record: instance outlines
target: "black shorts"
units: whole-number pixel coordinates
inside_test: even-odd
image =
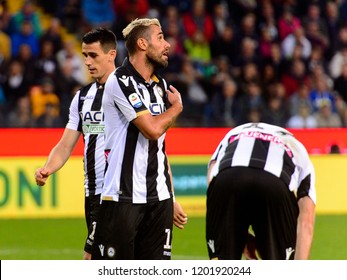
[[[85,252],[90,253],[92,252],[92,247],[94,240],[94,235],[96,226],[96,222],[100,207],[100,194],[96,195],[92,195],[87,197],[85,197],[85,217],[88,233],[85,244],[84,249]]]
[[[262,259],[293,259],[296,240],[297,217],[299,212],[296,197],[288,188],[284,182],[272,174],[260,169],[244,167],[231,167],[220,172],[212,181],[207,191],[206,236],[207,245],[210,258],[227,259],[241,259],[243,250],[246,243],[248,230],[251,225],[256,237],[257,249],[259,254]]]
[[[123,202],[106,201],[102,201],[100,213],[96,230],[95,241],[92,252],[92,259],[110,259],[129,260],[133,259],[144,260],[151,260],[158,259],[167,260],[171,258],[171,247],[173,220],[173,198],[159,202],[153,202],[145,204],[135,204]]]

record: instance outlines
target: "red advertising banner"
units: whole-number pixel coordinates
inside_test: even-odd
[[[0,129],[0,156],[47,156],[50,151],[59,140],[63,132],[63,129]],[[170,155],[208,155],[212,154],[217,145],[224,135],[230,128],[171,128],[167,133],[166,141],[167,153]],[[290,130],[306,147],[310,154],[325,154],[330,153],[330,147],[337,144],[341,153],[347,153],[347,129],[343,128],[332,128],[330,129],[314,129]],[[81,138],[72,155],[83,155],[83,142]]]

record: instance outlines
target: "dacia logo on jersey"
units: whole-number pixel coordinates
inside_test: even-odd
[[[164,112],[165,111],[165,107],[164,104],[155,103],[151,103],[150,105],[149,103],[149,108],[151,113],[153,114],[151,115],[158,115]]]
[[[97,124],[104,121],[104,113],[100,111],[89,111],[84,113],[82,112],[80,112],[80,116],[83,122],[84,124],[84,122]]]
[[[128,98],[131,104],[134,108],[140,108],[142,105],[143,104],[138,94],[137,93],[134,93],[130,94]]]

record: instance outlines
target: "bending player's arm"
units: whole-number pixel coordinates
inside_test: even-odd
[[[44,167],[38,168],[35,172],[35,179],[38,186],[44,186],[49,176],[59,170],[66,162],[70,156],[73,150],[77,143],[81,133],[70,129],[66,128],[61,139],[57,144],[51,151],[49,155],[46,163]]]
[[[142,114],[132,121],[146,138],[152,140],[156,140],[160,138],[167,130],[169,128],[173,125],[176,119],[183,110],[183,106],[180,93],[177,89],[170,85],[170,89],[166,91],[168,98],[168,100],[171,105],[166,111],[159,115],[153,116],[148,112],[147,114]]]
[[[314,230],[315,212],[315,204],[309,196],[306,196],[299,199],[298,204],[299,208],[299,212],[297,228],[297,238],[296,243],[295,254],[294,258],[297,260],[306,260],[309,258],[313,237]]]

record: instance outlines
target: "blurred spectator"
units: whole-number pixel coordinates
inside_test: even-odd
[[[288,122],[287,123],[285,127],[298,129],[299,128],[316,128],[317,126],[317,121],[315,117],[310,113],[310,108],[306,103],[302,103],[296,108],[297,112],[289,118]]]
[[[50,41],[52,43],[53,47],[53,53],[55,56],[57,52],[63,47],[62,28],[61,22],[59,18],[52,18],[50,22],[50,24],[47,29],[44,30],[44,32],[40,38],[40,44],[42,49],[42,42],[46,41]]]
[[[54,52],[54,46],[51,40],[45,40],[41,42],[41,46],[39,55],[35,62],[36,63],[32,66],[32,70],[33,72],[34,70],[36,79],[35,80],[36,84],[43,77],[50,77],[55,84],[59,83],[60,77],[59,65]]]
[[[234,63],[232,70],[232,72],[235,77],[239,77],[243,68],[245,64],[249,63],[253,63],[256,65],[260,65],[261,61],[256,51],[257,47],[257,43],[253,40],[247,37],[242,40],[241,45],[241,49],[239,55],[235,58]]]
[[[209,99],[203,85],[204,81],[203,78],[194,67],[192,61],[187,59],[182,63],[182,68],[178,75],[178,81],[185,86],[181,92],[182,98],[185,105],[190,109],[184,113],[182,117],[186,117],[186,120],[190,122],[194,125],[201,125],[203,120],[204,112],[205,107]]]
[[[317,47],[313,47],[312,50],[311,54],[307,62],[307,70],[310,72],[315,71],[313,70],[317,67],[321,67],[325,73],[328,73],[328,67],[326,59],[325,60],[326,56],[323,53],[323,49],[319,46],[315,46]]]
[[[16,13],[12,15],[10,22],[10,34],[21,33],[22,31],[23,23],[28,22],[31,24],[33,33],[35,34],[36,38],[39,38],[42,34],[42,30],[43,32],[42,26],[39,15],[33,2],[29,0],[25,0],[20,10]]]
[[[259,70],[256,64],[251,62],[247,62],[249,63],[244,64],[241,70],[241,73],[238,80],[239,86],[239,93],[241,93],[247,91],[248,84],[253,83],[255,83],[261,85],[260,76]]]
[[[207,117],[207,123],[211,126],[225,126],[229,127],[233,126],[238,122],[239,116],[237,96],[237,83],[230,77],[224,76],[224,79],[220,81],[213,86],[213,94],[210,99],[209,105],[212,109],[211,112]]]
[[[310,98],[310,88],[308,84],[306,83],[301,83],[303,84],[299,84],[297,91],[294,92],[289,98],[289,112],[291,116],[297,115],[300,113],[299,110],[303,105],[310,110],[308,113],[311,114],[313,111],[313,105]]]
[[[115,16],[113,0],[81,0],[82,16],[83,22],[85,25],[85,30],[88,31],[93,28],[100,27],[111,28],[115,20]]]
[[[339,76],[341,75],[343,65],[347,62],[347,44],[341,47],[340,50],[335,53],[330,61],[328,66],[329,68],[329,72],[332,78],[335,79]]]
[[[193,35],[192,37],[189,37],[185,39],[184,43],[184,47],[186,51],[187,55],[191,60],[192,61],[194,66],[197,70],[203,74],[205,68],[209,63],[211,59],[211,53],[210,46],[208,42],[204,36],[204,34],[201,29],[197,29]]]
[[[39,53],[40,48],[39,45],[39,39],[36,34],[35,35],[32,25],[33,24],[29,21],[23,21],[20,27],[20,31],[15,33],[11,33],[11,52],[13,56],[19,55],[18,54],[21,45],[25,44],[30,46],[32,54],[36,57]]]
[[[222,87],[223,99],[222,104],[224,105],[221,111],[223,112],[223,126],[230,127],[234,127],[238,123],[239,117],[238,106],[238,102],[236,96],[237,89],[237,85],[234,80],[230,79],[225,79],[225,80]]]
[[[342,97],[345,102],[347,102],[347,60],[343,65],[341,74],[338,77],[333,80],[333,89]]]
[[[271,55],[271,51],[273,40],[270,33],[268,29],[264,28],[263,27],[260,31],[259,48],[259,52],[263,60],[269,59]]]
[[[318,110],[314,115],[315,118],[317,123],[317,127],[320,128],[331,128],[342,127],[342,123],[340,118],[338,114],[332,111],[331,102],[329,99],[323,99],[319,104]]]
[[[307,23],[307,27],[305,28],[306,32],[306,37],[309,41],[311,44],[312,48],[319,48],[322,50],[323,54],[326,54],[328,50],[329,46],[329,40],[327,36],[319,30],[319,24],[315,21],[311,21]]]
[[[347,109],[347,104],[340,95],[335,92],[334,95],[334,104],[337,112],[341,120],[343,120],[345,113],[346,107]]]
[[[285,127],[288,119],[288,115],[285,103],[284,98],[279,96],[270,96],[269,100],[267,101],[266,106],[262,114],[261,120],[264,122],[271,124],[276,125],[283,127]]]
[[[184,57],[181,48],[178,43],[176,38],[169,36],[170,37],[166,37],[166,40],[170,45],[169,60],[170,62],[163,72],[162,74],[169,83],[177,80],[177,75],[181,70],[182,65]]]
[[[240,23],[246,14],[251,13],[255,13],[258,6],[258,2],[260,2],[261,1],[251,0],[235,0],[231,1],[227,1],[229,9],[229,13],[234,20],[236,21],[234,22]]]
[[[24,72],[24,65],[20,62],[16,60],[12,60],[9,65],[7,75],[3,78],[5,78],[3,85],[6,101],[6,108],[7,112],[13,110],[17,105],[19,99],[24,96],[27,96],[29,91],[29,81],[26,76]]]
[[[210,44],[211,48],[211,53],[212,57],[227,56],[230,64],[233,65],[235,64],[235,59],[238,55],[239,51],[239,42],[236,40],[235,35],[234,27],[230,24],[227,24],[224,29],[221,35],[217,36],[215,36]]]
[[[196,0],[192,2],[192,7],[191,11],[187,12],[183,15],[183,23],[185,30],[185,32],[189,38],[193,38],[195,36],[197,29],[203,32],[204,37],[207,42],[211,42],[213,38],[215,30],[214,29],[214,25],[212,17],[206,9],[205,4],[205,0]]]
[[[83,32],[80,30],[82,23],[82,15],[81,4],[81,0],[66,0],[64,5],[63,5],[60,17],[59,17],[63,25],[67,30],[70,34],[71,33],[78,35]]]
[[[314,112],[316,112],[322,107],[321,104],[329,104],[329,108],[332,112],[336,112],[335,100],[334,95],[330,88],[329,88],[327,84],[327,80],[324,75],[319,75],[321,76],[316,76],[314,80],[313,81],[312,87],[310,91],[310,98],[312,105],[313,103],[313,108]],[[326,111],[325,109],[324,112]]]
[[[301,27],[300,26],[293,30],[293,32],[283,39],[283,40],[281,44],[283,54],[286,59],[292,59],[295,48],[295,47],[299,46],[301,48],[302,52],[302,59],[308,59],[311,54],[312,48],[311,42],[308,39],[305,35],[305,30]]]
[[[257,31],[256,20],[257,19],[255,14],[253,13],[247,13],[242,19],[239,26],[237,34],[237,41],[241,41],[246,38],[252,39],[254,42],[258,42],[260,37]]]
[[[270,64],[274,69],[276,76],[277,79],[279,79],[282,75],[285,70],[285,61],[282,54],[280,44],[277,42],[272,42],[271,45],[270,52],[270,56],[266,58],[266,57],[261,59],[263,60],[261,61],[262,65]]]
[[[332,1],[327,1],[326,4],[324,11],[325,11],[325,16],[324,18],[326,22],[327,34],[329,42],[329,47],[327,53],[327,60],[330,60],[334,53],[338,50],[339,46],[339,33],[341,29],[345,24],[345,23],[346,18],[344,21],[341,15],[340,16],[339,8],[336,2]],[[347,3],[346,0],[342,2]]]
[[[317,29],[318,33],[325,37],[326,36],[328,31],[327,30],[326,21],[325,21],[322,13],[320,4],[316,2],[312,1],[308,4],[307,11],[302,18],[302,25],[307,31],[310,27],[308,26],[313,23],[317,26]]]
[[[278,24],[279,38],[281,41],[285,39],[288,35],[292,34],[298,27],[301,27],[301,23],[300,19],[296,16],[295,16],[291,7],[289,6],[284,6],[283,12],[282,13],[278,20]]]
[[[270,37],[272,42],[273,41],[277,41],[279,38],[279,34],[276,20],[276,16],[274,8],[271,2],[272,1],[262,1],[260,9],[260,16],[258,20],[258,26],[259,30],[264,30]]]
[[[161,23],[163,32],[165,35],[165,37],[171,37],[175,39],[175,53],[182,55],[184,52],[183,42],[185,38],[185,32],[181,16],[180,15],[177,7],[173,5],[166,7],[166,9],[165,16],[162,18]],[[171,64],[171,60],[170,63],[168,64]]]
[[[56,56],[60,68],[64,66],[66,64],[70,64],[72,71],[72,76],[78,83],[82,85],[86,85],[89,81],[89,77],[87,74],[86,69],[84,63],[84,59],[82,55],[78,52],[75,46],[75,41],[71,39],[72,40],[66,40],[64,43],[64,48],[59,51],[58,52]]]
[[[43,114],[39,116],[36,120],[36,127],[41,128],[60,128],[64,127],[64,124],[60,115],[58,114],[57,116],[56,112],[58,108],[56,108],[57,104],[54,104],[49,102],[45,104],[45,110]]]
[[[262,94],[260,85],[255,82],[251,82],[246,85],[245,92],[242,93],[239,97],[239,102],[238,102],[240,113],[240,122],[239,124],[245,123],[251,120],[252,119],[261,118],[262,115],[266,104]],[[252,117],[251,119],[249,118]]]
[[[75,94],[81,86],[76,79],[75,80],[72,74],[73,70],[71,64],[64,64],[60,69],[61,75],[59,81],[56,86],[56,91],[60,101],[60,115],[64,124],[66,124],[68,120],[69,114],[69,106]]]
[[[260,83],[264,97],[267,100],[270,95],[270,93],[272,85],[280,83],[279,82],[279,78],[275,71],[275,70],[272,64],[265,64],[261,70],[260,75]],[[282,87],[285,94],[285,89],[283,85],[282,86]]]
[[[46,105],[49,103],[54,105],[55,116],[58,116],[60,112],[59,111],[60,100],[55,92],[54,82],[49,78],[45,77],[43,77],[41,83],[38,85],[32,87],[29,94],[31,103],[32,105],[32,113],[33,117],[35,120],[43,114],[44,114],[46,109]]]
[[[212,12],[212,17],[214,29],[215,32],[214,37],[221,37],[227,25],[231,25],[232,24],[232,20],[229,15],[228,10],[228,6],[226,2],[224,1],[221,1],[213,3]]]
[[[35,75],[35,71],[33,71],[33,65],[35,65],[36,61],[36,57],[33,56],[32,51],[30,46],[26,44],[22,44],[19,48],[19,51],[17,55],[12,57],[11,61],[14,60],[19,61],[22,65],[24,70],[24,76],[28,78],[26,79],[29,81],[34,82],[36,78]]]
[[[28,96],[22,96],[17,100],[17,104],[16,105],[15,110],[13,110],[7,115],[7,119],[6,122],[8,126],[8,127],[15,128],[32,128],[36,126],[32,117],[32,110],[30,100]]]
[[[286,94],[287,98],[291,96],[292,94],[298,90],[299,85],[305,83],[309,84],[309,77],[307,73],[305,65],[303,61],[299,59],[294,59],[296,60],[291,61],[290,67],[288,73],[284,73],[281,78],[281,82],[282,82],[286,90]]]

